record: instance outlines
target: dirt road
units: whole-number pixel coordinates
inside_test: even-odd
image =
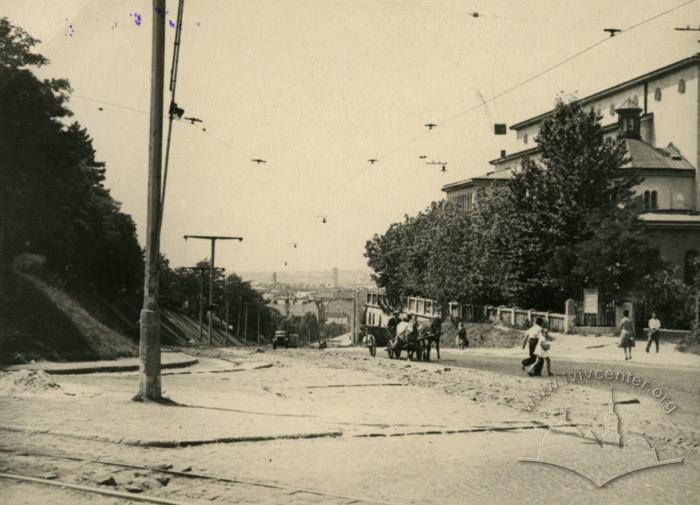
[[[535,456],[548,426],[558,424],[560,408],[570,408],[572,419],[583,429],[601,430],[607,410],[608,390],[588,384],[570,384],[545,399],[530,412],[522,410],[535,382],[514,372],[503,373],[496,361],[482,360],[482,369],[463,368],[463,359],[446,356],[444,362],[427,364],[371,358],[359,350],[251,352],[227,350],[203,352],[191,373],[172,373],[163,377],[164,388],[176,406],[137,405],[129,401],[137,380],[133,373],[60,377],[58,391],[0,398],[0,428],[21,427],[26,431],[1,431],[0,471],[25,475],[43,475],[57,481],[187,503],[391,503],[395,504],[532,503],[695,503],[700,488],[694,477],[699,471],[697,424],[662,412],[652,399],[641,398],[639,403],[623,403],[633,397],[627,390],[619,393],[617,412],[624,422],[625,436],[647,434],[664,458],[684,456],[685,463],[639,472],[613,481],[602,488],[566,469],[517,461],[520,457]],[[24,484],[0,478],[0,492],[14,503],[44,503],[48,492],[52,503],[127,503],[123,498],[99,497],[77,490],[56,491],[45,484]],[[177,447],[157,447],[126,443],[131,440],[148,441],[156,432],[162,439],[197,438],[199,443]],[[289,438],[293,433],[340,433],[333,436]],[[244,439],[243,434],[280,434],[277,438]],[[260,368],[243,365],[264,360],[271,366]],[[697,403],[682,406],[697,415]]]

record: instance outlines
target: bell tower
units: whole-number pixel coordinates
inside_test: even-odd
[[[642,111],[642,108],[629,98],[615,109],[618,116],[618,135],[621,138],[636,139],[641,139],[640,128],[640,115]]]

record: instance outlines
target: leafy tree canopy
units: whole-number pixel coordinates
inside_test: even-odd
[[[552,114],[544,120],[536,141],[540,149],[540,159],[526,159],[506,184],[483,189],[477,195],[475,208],[466,212],[450,202],[434,203],[424,212],[394,224],[382,235],[377,235],[367,242],[365,254],[374,273],[374,280],[392,297],[421,294],[445,302],[453,299],[473,303],[508,304],[560,311],[566,298],[579,298],[583,287],[598,287],[604,299],[611,300],[637,289],[641,279],[663,267],[658,252],[651,244],[636,220],[641,208],[631,189],[641,181],[636,173],[626,167],[626,151],[623,142],[604,136],[599,117],[594,111],[585,111],[579,103],[558,100]]]
[[[130,216],[120,212],[120,204],[114,200],[104,186],[105,164],[97,161],[89,133],[76,122],[66,125],[64,121],[72,115],[66,104],[71,90],[68,81],[63,79],[38,79],[32,69],[49,63],[43,56],[32,51],[39,41],[3,17],[0,22],[0,164],[0,254],[7,259],[25,251],[46,255],[49,267],[60,273],[70,265],[71,271],[83,281],[92,283],[106,293],[134,293],[141,289],[143,261],[134,223]]]

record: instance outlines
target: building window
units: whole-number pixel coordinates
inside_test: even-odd
[[[529,134],[525,133],[523,135],[523,140],[526,145],[528,142],[528,135]]]
[[[682,94],[685,93],[686,89],[686,84],[685,80],[681,78],[678,83],[678,92]]]
[[[610,105],[609,112],[611,116],[615,116],[616,112],[614,103],[611,103]]]
[[[657,101],[661,101],[662,97],[662,92],[661,88],[656,87],[654,94],[654,99]]]
[[[644,192],[644,205],[645,209],[652,210],[658,208],[658,194],[656,190],[650,191],[648,190]]]
[[[472,194],[471,192],[466,195],[466,208],[467,210],[471,210],[473,206],[473,192]]]
[[[698,259],[698,252],[695,250],[689,250],[685,256],[685,269],[684,267],[685,275],[685,283],[690,285],[694,284],[695,278],[697,273],[698,265],[697,261]]]

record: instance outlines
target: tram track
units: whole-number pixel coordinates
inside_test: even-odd
[[[95,465],[163,474],[178,478],[206,481],[271,489],[285,492],[289,495],[306,494],[340,501],[345,504],[404,505],[399,503],[356,496],[338,494],[315,489],[253,479],[234,478],[216,475],[169,469],[157,465],[149,466],[115,461],[101,460],[65,454],[48,453],[4,448],[0,448],[0,452],[18,457],[29,457],[62,460]],[[124,492],[72,483],[51,479],[44,479],[36,475],[29,475],[19,474],[3,471],[0,475],[0,479],[6,479],[44,485],[61,487],[87,493],[101,494],[107,496],[136,501],[168,505],[183,505],[194,502],[180,501],[154,496]]]

